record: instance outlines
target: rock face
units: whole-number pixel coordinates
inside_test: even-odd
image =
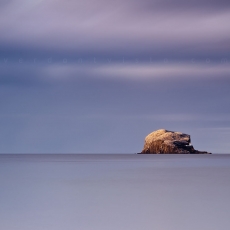
[[[195,150],[191,144],[189,143],[191,142],[190,135],[178,132],[169,131],[164,129],[160,129],[160,130],[155,131],[146,136],[145,141],[144,147],[141,153],[142,154],[210,154],[210,153],[202,151]]]

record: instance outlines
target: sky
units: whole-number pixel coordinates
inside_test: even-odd
[[[197,0],[193,1],[171,0],[128,0],[124,1],[100,0],[69,1],[57,0],[0,0],[0,153],[136,153],[142,151],[145,136],[151,132],[161,128],[191,134],[191,141],[195,149],[208,151],[214,153],[230,153],[230,32],[229,28],[230,14],[230,2],[226,0]]]

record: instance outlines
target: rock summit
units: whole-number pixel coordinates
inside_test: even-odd
[[[208,152],[195,150],[191,143],[190,135],[179,132],[177,132],[169,131],[164,129],[160,129],[158,130],[153,132],[146,136],[143,150],[142,150],[141,154],[211,154]]]

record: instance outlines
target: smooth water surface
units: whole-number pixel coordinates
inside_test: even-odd
[[[31,155],[16,154],[18,155],[0,155],[0,229],[5,230],[226,230],[230,229],[230,155],[168,155],[100,154],[73,155],[69,154]]]

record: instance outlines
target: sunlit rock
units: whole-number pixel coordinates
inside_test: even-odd
[[[207,152],[195,150],[191,143],[190,135],[179,132],[175,132],[166,130],[165,129],[162,129],[155,131],[146,136],[145,141],[144,147],[141,153],[142,154],[211,154]]]

